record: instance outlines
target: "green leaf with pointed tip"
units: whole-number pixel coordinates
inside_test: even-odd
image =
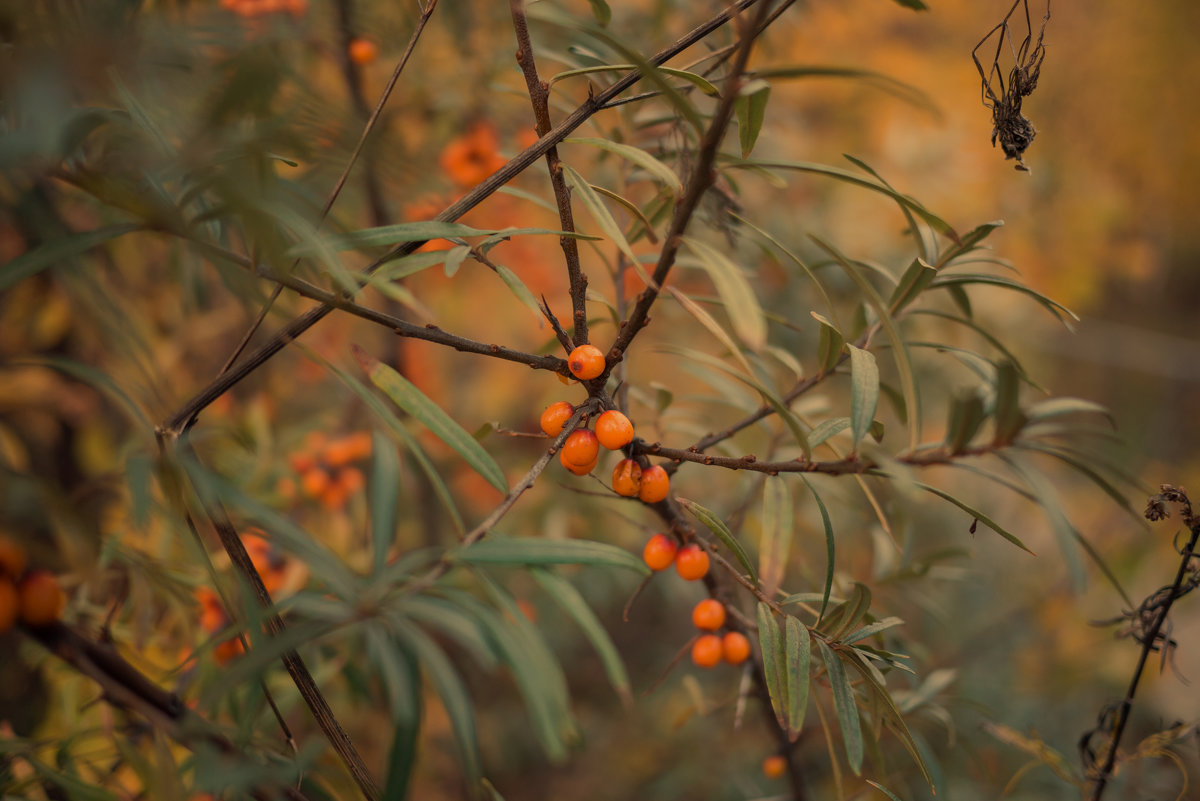
[[[845,339],[838,329],[827,319],[815,312],[810,312],[811,316],[820,323],[818,354],[821,375],[825,374],[836,368],[845,352]]]
[[[605,0],[589,0],[592,9],[593,15],[599,25],[603,26],[607,26],[611,19],[611,10]]]
[[[950,405],[945,445],[949,452],[956,455],[961,453],[967,448],[987,417],[984,408],[983,400],[978,392],[972,390],[955,398]]]
[[[922,772],[926,781],[932,789],[933,781],[925,761],[915,740],[894,700],[885,685],[882,675],[868,659],[866,654],[861,649],[850,649],[846,662],[863,676],[866,685],[879,704],[884,720],[898,737]]]
[[[1015,367],[1007,362],[1001,362],[997,367],[994,397],[991,410],[995,428],[993,444],[997,446],[1003,446],[1012,442],[1028,420],[1019,405],[1020,380]]]
[[[850,418],[846,417],[839,417],[826,420],[814,427],[808,436],[809,443],[814,448],[823,443],[837,434],[849,428],[851,424]]]
[[[939,270],[947,266],[955,259],[975,249],[977,245],[998,228],[1004,225],[1004,220],[996,220],[976,227],[961,237],[961,241],[940,256],[935,267]]]
[[[395,699],[392,704],[394,733],[392,743],[386,759],[386,777],[381,801],[402,801],[407,797],[412,770],[416,760],[416,753],[421,724],[422,712],[420,675],[416,656],[396,642],[387,644],[393,646],[385,683],[392,688],[392,694],[399,693],[399,703]],[[380,652],[389,650],[386,646],[382,646]]]
[[[708,509],[693,501],[681,497],[676,499],[684,509],[695,516],[702,523],[726,546],[745,570],[752,582],[758,583],[758,576],[748,555],[738,540],[721,519]]]
[[[57,237],[16,257],[5,264],[0,272],[0,292],[49,267],[63,264],[110,240],[128,233],[142,229],[142,225],[137,223],[123,223],[85,232]]]
[[[763,124],[771,87],[766,81],[759,79],[750,81],[743,85],[735,102],[734,108],[738,125],[742,158],[748,157],[753,149]]]
[[[938,488],[919,482],[913,482],[914,486],[943,498],[966,512],[974,519],[982,523],[1018,547],[1032,555],[1037,555],[1030,549],[1017,537],[1002,527],[988,516],[948,493]]]
[[[854,588],[849,598],[834,611],[825,621],[829,639],[838,640],[857,625],[868,612],[872,598],[869,587],[861,582],[855,582]]]
[[[929,285],[937,275],[937,271],[919,258],[914,260],[901,279],[888,302],[889,311],[894,315],[898,313],[915,300]]]
[[[1060,416],[1074,414],[1095,414],[1102,415],[1115,430],[1116,422],[1109,410],[1098,403],[1074,397],[1058,397],[1039,402],[1025,411],[1029,422],[1033,423]]]
[[[833,697],[835,711],[838,717],[849,766],[856,775],[861,775],[864,746],[857,707],[854,701],[853,690],[848,680],[842,660],[822,639],[817,639],[817,644],[822,656]]]
[[[904,624],[903,619],[896,617],[889,617],[858,629],[842,638],[841,643],[848,645],[873,636],[891,628]]]
[[[733,212],[732,215],[739,223],[755,233],[782,253],[790,260],[801,269],[817,290],[824,302],[829,315],[833,322],[829,324],[835,331],[839,329],[836,308],[826,289],[813,270],[791,250],[783,245],[780,241],[763,229],[757,226],[751,221]],[[837,350],[841,349],[839,343]]]
[[[1010,289],[1030,296],[1062,322],[1068,325],[1068,320],[1078,322],[1078,316],[1068,308],[1031,288],[1009,278],[987,274],[948,274],[942,273],[930,283],[929,288],[943,288],[960,290],[969,285],[984,285]],[[970,317],[969,306],[965,313]]]
[[[665,290],[667,294],[674,298],[680,305],[720,341],[745,370],[747,376],[753,376],[753,369],[741,348],[711,314],[682,291],[672,286],[667,286]]]
[[[683,188],[681,180],[671,168],[644,150],[630,145],[611,141],[607,139],[587,137],[569,137],[563,140],[564,143],[589,145],[614,154],[640,167],[676,192],[682,192]]]
[[[742,269],[720,251],[696,239],[685,237],[682,242],[696,255],[699,264],[707,272],[724,304],[734,330],[740,340],[753,350],[759,350],[766,344],[767,336],[766,320],[753,288]]]
[[[793,743],[797,740],[801,732],[806,712],[810,686],[810,672],[811,646],[809,630],[795,617],[789,615],[785,621],[786,680],[788,701],[787,728],[789,738]]]
[[[632,250],[621,229],[593,187],[576,171],[563,164],[563,170],[568,182],[606,238],[619,248],[630,261],[637,262],[637,258]]]
[[[423,424],[440,439],[461,455],[467,463],[500,492],[507,494],[509,487],[500,467],[473,437],[414,385],[389,366],[369,355],[361,347],[353,345],[354,355],[371,381],[399,407]]]
[[[807,477],[801,476],[803,481],[816,501],[822,520],[827,552],[827,560],[826,573],[822,596],[821,608],[818,617],[817,625],[821,623],[829,603],[835,568],[835,540],[830,517],[821,497]]]
[[[787,659],[784,649],[784,639],[771,609],[767,604],[760,602],[757,606],[758,636],[763,665],[765,682],[775,715],[781,728],[786,728],[788,710],[786,673]]]
[[[853,438],[851,454],[856,452],[859,443],[869,430],[873,422],[878,403],[880,388],[878,368],[873,354],[848,343],[846,347],[850,353],[851,361],[851,426]]]
[[[927,10],[928,6],[921,0],[893,0],[899,5],[903,7],[918,11],[923,10]]]
[[[625,568],[647,576],[650,572],[641,559],[624,549],[602,542],[579,540],[555,540],[540,538],[489,538],[456,551],[453,558],[459,561],[475,564],[543,565],[566,564],[582,564]]]
[[[394,540],[396,523],[397,501],[399,494],[399,460],[395,448],[390,440],[378,432],[372,432],[372,461],[368,495],[374,572],[378,573],[385,568],[388,552]]]
[[[794,531],[794,513],[791,493],[784,477],[766,477],[763,486],[761,536],[759,552],[759,571],[764,595],[772,597],[783,581]]]
[[[535,317],[540,328],[545,322],[538,300],[519,277],[513,271],[501,264],[495,264],[497,273],[521,303],[525,305]]]
[[[866,782],[881,792],[892,801],[900,801],[902,800],[885,787],[878,783],[866,778]],[[924,8],[923,4],[918,6],[910,5],[910,3],[919,2],[919,0],[894,0],[901,5],[906,5],[919,10]]]

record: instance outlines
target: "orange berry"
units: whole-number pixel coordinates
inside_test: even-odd
[[[721,638],[714,634],[707,634],[699,636],[694,642],[691,651],[692,660],[698,667],[711,668],[720,662],[722,657],[722,647]]]
[[[345,466],[351,463],[364,460],[370,457],[372,450],[372,440],[369,432],[358,432],[332,441],[326,445],[322,454],[322,460],[327,467],[334,468]]]
[[[318,466],[316,454],[304,451],[297,451],[288,455],[288,460],[289,464],[294,471],[298,473],[304,473]]]
[[[27,565],[27,555],[24,547],[9,537],[0,536],[0,574],[6,575],[15,580],[20,578]]]
[[[617,494],[627,497],[633,497],[638,494],[643,472],[641,467],[634,459],[622,459],[615,465],[612,475],[612,487]]]
[[[740,632],[732,631],[727,633],[722,637],[723,658],[726,662],[735,665],[743,663],[750,656],[751,646],[748,638]]]
[[[609,410],[602,413],[597,419],[595,425],[595,431],[601,445],[610,450],[617,450],[627,445],[632,441],[634,434],[633,425],[622,412],[615,410]]]
[[[722,603],[712,598],[708,598],[700,601],[693,609],[692,618],[694,624],[698,629],[714,631],[722,627],[726,618],[726,609]]]
[[[353,38],[349,44],[348,50],[348,54],[351,61],[359,65],[366,65],[375,61],[378,55],[378,47],[376,43],[368,39],[362,38]]]
[[[697,580],[703,578],[709,570],[710,562],[708,553],[699,546],[693,543],[681,547],[675,557],[675,567],[680,576],[686,580]]]
[[[643,558],[648,567],[656,571],[664,570],[673,564],[678,550],[678,544],[673,540],[662,533],[654,534],[647,542],[643,551]]]
[[[781,777],[786,773],[787,767],[787,763],[784,757],[779,755],[774,755],[765,758],[762,764],[762,772],[768,778],[773,779]]]
[[[578,466],[587,465],[596,461],[599,453],[599,442],[594,432],[586,429],[581,429],[572,432],[563,443],[560,455],[560,460],[567,464]]]
[[[560,450],[559,458],[562,465],[573,474],[582,476],[590,473],[594,470],[598,463],[598,456],[589,463],[585,465],[576,465],[569,462],[564,458],[564,454]]]
[[[642,471],[640,488],[638,492],[639,499],[647,503],[656,503],[665,499],[669,493],[670,479],[665,469],[659,465],[653,465]]]
[[[604,354],[595,346],[588,344],[577,346],[568,356],[568,366],[572,374],[582,380],[588,380],[596,378],[602,374],[606,366]]]
[[[308,12],[308,0],[288,0],[285,4],[286,9],[293,17],[302,17]]]
[[[551,437],[557,437],[567,422],[574,413],[574,408],[569,402],[559,401],[548,405],[541,415],[539,423],[544,433]]]
[[[304,495],[311,498],[316,498],[322,495],[330,483],[330,476],[326,471],[318,467],[314,467],[303,473],[301,477],[301,489]]]
[[[322,493],[319,498],[319,502],[327,509],[334,511],[338,510],[344,507],[348,499],[349,492],[339,483],[335,482],[331,482]]]
[[[6,576],[0,576],[0,634],[4,633],[14,625],[18,617],[19,611],[19,595],[16,587],[11,579]]]
[[[52,573],[42,570],[31,571],[21,582],[18,589],[20,614],[22,621],[31,626],[47,625],[58,620],[65,605],[65,596],[56,577]]]
[[[217,645],[214,651],[214,658],[218,665],[224,665],[231,661],[246,651],[239,637],[234,637]]]
[[[354,467],[348,467],[339,472],[336,482],[339,486],[349,494],[355,493],[361,490],[365,485],[365,476],[362,471]]]

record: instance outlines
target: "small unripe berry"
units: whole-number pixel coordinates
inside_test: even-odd
[[[698,629],[714,631],[721,628],[724,624],[726,617],[726,609],[722,603],[712,598],[708,598],[700,601],[693,609],[692,618],[694,624]]]
[[[612,475],[612,487],[617,494],[627,497],[634,497],[639,493],[642,475],[642,468],[634,459],[622,459],[615,466]]]
[[[654,535],[647,541],[643,551],[643,558],[648,567],[656,571],[664,570],[673,564],[678,550],[678,545],[675,541],[664,534],[660,533]]]
[[[22,621],[31,626],[42,626],[58,621],[65,605],[65,596],[56,577],[47,571],[35,570],[26,575],[18,587],[20,614]]]
[[[584,466],[596,461],[599,453],[599,442],[596,436],[591,430],[581,429],[572,432],[563,443],[560,454],[560,459],[563,463],[578,466]]]
[[[541,428],[549,437],[557,437],[574,412],[574,409],[570,403],[565,401],[559,401],[549,405],[542,413],[539,422]]]
[[[627,445],[632,441],[634,434],[633,425],[623,413],[617,410],[609,410],[602,413],[597,419],[595,425],[595,432],[602,446],[610,450],[617,450]]]
[[[606,366],[604,354],[595,346],[588,344],[577,346],[568,356],[568,367],[574,376],[582,380],[588,380],[596,378],[602,374]]]
[[[697,580],[703,578],[709,570],[710,563],[709,554],[699,546],[693,543],[681,547],[675,557],[675,563],[676,569],[680,576],[686,580]]]
[[[669,476],[663,467],[659,465],[652,465],[642,472],[640,488],[638,494],[639,499],[647,503],[656,503],[665,499],[669,492],[670,483]]]
[[[743,663],[750,656],[751,646],[747,637],[740,632],[728,632],[722,637],[723,658],[726,662],[735,665]]]
[[[697,638],[693,644],[691,651],[692,660],[698,667],[710,668],[721,662],[722,652],[721,638],[714,634],[705,634]]]

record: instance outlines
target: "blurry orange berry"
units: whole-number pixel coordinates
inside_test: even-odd
[[[586,429],[580,429],[572,432],[562,445],[560,459],[565,463],[578,466],[586,465],[596,461],[599,453],[599,442],[594,432]]]
[[[220,0],[219,7],[225,10],[233,10],[240,5],[240,0]]]
[[[20,615],[22,621],[31,626],[47,625],[58,620],[65,605],[65,596],[56,576],[45,570],[36,570],[27,574],[18,586]]]
[[[378,46],[374,41],[364,38],[355,38],[350,41],[348,48],[348,54],[351,61],[359,65],[367,65],[375,61],[378,55]]]
[[[478,184],[505,164],[505,160],[499,153],[499,146],[494,128],[488,123],[477,123],[465,134],[451,141],[439,156],[439,163],[450,179],[462,189]]]
[[[19,595],[16,587],[12,580],[6,576],[0,576],[0,634],[4,633],[14,625],[19,615]]]
[[[773,779],[781,777],[786,773],[787,765],[785,758],[779,755],[775,755],[765,758],[762,764],[762,773],[768,778]]]
[[[369,432],[357,432],[327,443],[322,454],[322,461],[330,468],[340,467],[369,458],[372,451],[372,440]]]
[[[694,608],[692,614],[692,619],[695,626],[700,629],[714,631],[722,627],[726,618],[726,609],[722,603],[712,598],[708,598],[700,601]]]
[[[653,570],[660,571],[671,566],[674,562],[679,545],[672,539],[662,533],[654,534],[644,546],[643,555],[644,562]]]
[[[288,461],[291,468],[298,473],[303,473],[318,466],[318,461],[315,454],[307,451],[297,451],[288,455]]]
[[[0,574],[6,575],[15,580],[20,578],[27,565],[27,554],[24,547],[9,537],[0,536]]]
[[[564,454],[560,451],[559,456],[560,462],[567,470],[576,475],[584,476],[590,473],[594,470],[598,463],[598,455],[589,463],[585,465],[576,465],[569,462],[564,458]]]
[[[595,346],[588,344],[577,346],[568,356],[568,366],[572,374],[582,380],[594,379],[602,374],[606,366],[604,354]]]
[[[617,450],[627,445],[632,441],[634,434],[633,425],[623,413],[617,410],[607,410],[598,417],[595,424],[595,431],[601,445],[610,450]]]
[[[670,480],[666,471],[661,465],[652,465],[642,472],[640,488],[638,492],[639,499],[647,503],[656,503],[665,499],[669,492]]]
[[[301,489],[304,495],[310,498],[317,498],[323,494],[330,484],[330,476],[326,471],[318,467],[313,467],[301,475]]]
[[[721,638],[714,634],[706,634],[698,637],[693,644],[691,651],[692,660],[698,667],[711,668],[720,662],[722,657],[722,647]]]
[[[349,495],[360,491],[365,485],[365,475],[360,469],[353,467],[347,467],[339,472],[337,476],[337,484],[345,490]]]
[[[567,422],[574,413],[574,407],[567,401],[558,401],[547,406],[540,416],[539,424],[544,433],[551,437],[557,437]]]
[[[223,642],[217,645],[214,650],[214,658],[218,665],[224,665],[245,652],[245,648],[242,643],[240,638],[234,637]]]
[[[703,578],[709,570],[710,560],[708,553],[699,546],[693,543],[682,546],[675,557],[675,566],[679,575],[686,580],[697,580]]]
[[[723,658],[726,662],[735,665],[743,663],[750,656],[751,646],[747,637],[740,632],[732,631],[727,633],[722,637]]]
[[[612,475],[612,488],[617,494],[627,497],[633,497],[637,495],[640,488],[643,472],[641,467],[634,459],[622,459],[615,466]]]
[[[255,528],[250,531],[259,533],[247,533],[241,536],[243,544],[247,551],[256,570],[261,575],[272,569],[280,566],[283,562],[283,558],[265,537],[260,529]]]

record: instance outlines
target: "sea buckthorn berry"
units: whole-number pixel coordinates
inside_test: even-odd
[[[245,652],[245,649],[240,638],[234,637],[217,645],[214,650],[214,658],[218,665],[224,665]]]
[[[640,488],[638,494],[639,499],[647,503],[656,503],[665,499],[669,492],[670,480],[666,471],[661,465],[652,465],[642,472]]]
[[[365,485],[365,475],[360,469],[353,467],[348,467],[339,472],[337,479],[337,483],[348,493],[352,494],[361,490]]]
[[[675,567],[680,576],[686,580],[697,580],[703,578],[709,570],[710,562],[708,553],[695,543],[682,546],[675,556]]]
[[[708,598],[700,601],[693,609],[692,618],[694,625],[698,628],[704,630],[715,631],[723,626],[726,618],[726,609],[722,603],[712,598]]]
[[[581,429],[572,432],[567,438],[563,444],[560,455],[560,460],[571,465],[582,466],[587,465],[596,461],[599,453],[599,442],[594,432],[586,429]]]
[[[26,575],[18,587],[20,616],[23,622],[32,626],[42,626],[58,621],[65,605],[65,596],[56,577],[48,571],[36,570]]]
[[[617,410],[609,410],[602,413],[597,419],[595,425],[595,432],[602,446],[610,450],[617,450],[627,445],[632,441],[634,434],[633,425],[623,413]]]
[[[356,462],[365,460],[370,457],[372,450],[372,440],[370,432],[363,431],[350,434],[346,436],[332,441],[325,446],[322,456],[325,464],[331,468],[341,467]]]
[[[20,578],[24,571],[27,564],[27,555],[24,547],[9,537],[0,536],[0,575],[6,575],[15,580]]]
[[[551,437],[557,437],[574,412],[574,408],[569,402],[559,401],[551,404],[542,412],[539,423],[544,433]]]
[[[570,472],[576,475],[582,476],[590,473],[594,470],[598,463],[598,456],[586,465],[575,465],[566,461],[562,458],[562,454],[560,451],[560,463]]]
[[[664,570],[673,564],[679,545],[665,534],[659,533],[652,536],[647,542],[643,550],[643,558],[648,567],[656,571]]]
[[[642,468],[634,459],[622,459],[615,466],[612,475],[612,487],[617,494],[627,497],[633,497],[637,495],[641,484]]]
[[[304,495],[310,498],[318,498],[324,493],[330,483],[330,476],[326,471],[318,467],[314,467],[303,473],[301,477],[301,489]]]
[[[14,625],[18,617],[19,611],[19,596],[16,587],[11,579],[6,576],[0,576],[0,634],[4,633]]]
[[[765,758],[762,764],[762,772],[767,778],[774,779],[783,776],[787,768],[787,764],[785,758],[779,755],[775,755]]]
[[[698,667],[710,668],[718,664],[722,657],[722,647],[721,638],[714,634],[706,634],[698,637],[692,645],[691,654],[692,660]]]
[[[736,665],[742,663],[750,656],[751,646],[748,638],[740,632],[732,631],[727,633],[722,637],[723,658],[725,662]]]
[[[606,366],[604,354],[595,346],[588,344],[577,346],[568,356],[568,367],[574,376],[582,380],[588,380],[596,378],[602,374]]]
[[[378,55],[378,48],[377,44],[369,39],[361,38],[353,38],[349,44],[348,50],[348,54],[351,61],[360,65],[366,65],[375,61]]]

